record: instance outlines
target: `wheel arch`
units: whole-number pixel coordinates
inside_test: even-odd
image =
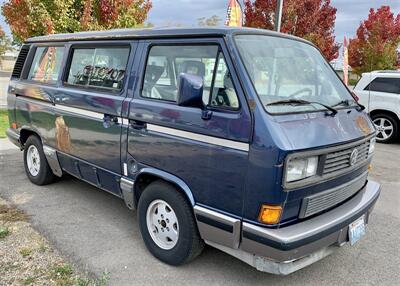
[[[134,190],[134,198],[136,206],[140,197],[146,187],[151,183],[157,180],[162,180],[173,185],[180,191],[184,194],[190,204],[193,206],[195,205],[195,200],[191,190],[187,184],[181,179],[171,174],[164,171],[153,168],[146,167],[146,168],[141,169],[135,179]]]
[[[37,130],[30,128],[26,127],[22,127],[20,130],[19,135],[20,135],[19,140],[22,147],[24,146],[27,139],[32,135],[33,135],[37,136],[42,143],[44,143],[43,142],[42,138]]]
[[[387,114],[392,116],[398,121],[396,122],[400,122],[400,118],[398,114],[395,112],[390,110],[384,109],[375,109],[369,112],[369,113],[371,117],[378,114]]]

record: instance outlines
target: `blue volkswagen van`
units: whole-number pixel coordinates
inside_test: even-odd
[[[129,209],[136,209],[141,233],[147,248],[155,257],[168,264],[179,265],[194,259],[207,244],[232,255],[262,271],[278,274],[288,274],[319,260],[346,243],[355,244],[365,233],[370,214],[380,193],[380,185],[368,179],[368,172],[375,145],[375,129],[369,118],[314,45],[302,39],[265,30],[229,28],[206,28],[202,29],[181,29],[119,30],[52,35],[28,39],[22,47],[13,71],[8,92],[8,106],[10,127],[7,131],[8,138],[22,149],[27,177],[36,185],[46,185],[66,173],[123,199]]]

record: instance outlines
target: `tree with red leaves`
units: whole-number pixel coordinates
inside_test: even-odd
[[[151,0],[54,0],[50,1],[46,0],[8,0],[2,6],[2,11],[6,21],[9,25],[15,41],[22,42],[30,37],[55,33],[67,33],[79,31],[134,27],[142,26],[152,5]]]
[[[304,38],[314,43],[321,51],[328,61],[332,60],[338,57],[339,46],[335,41],[334,30],[334,26],[336,18],[336,9],[330,5],[330,0],[284,0],[281,28],[281,32],[292,34],[296,36]],[[245,26],[273,30],[275,26],[275,13],[277,2],[276,0],[255,0],[254,2],[247,0],[245,2]]]
[[[400,43],[400,13],[396,16],[392,13],[389,6],[383,6],[376,10],[371,8],[367,19],[362,22],[357,30],[356,37],[350,40],[349,49],[349,63],[352,67],[354,72],[360,75],[361,73],[374,70],[395,69],[398,63],[399,55],[397,49]]]

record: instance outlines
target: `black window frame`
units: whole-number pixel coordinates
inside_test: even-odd
[[[395,94],[400,94],[400,78],[396,77],[391,77],[377,76],[370,82],[368,84],[364,89],[366,91],[380,92],[384,93]],[[380,79],[387,80],[393,80],[394,82],[394,86],[397,87],[397,92],[393,92],[387,91],[377,90],[371,89],[371,85],[377,80],[382,80]]]
[[[63,72],[61,83],[63,87],[68,88],[90,92],[98,92],[108,94],[115,96],[120,96],[124,94],[126,84],[129,78],[129,72],[128,68],[131,56],[132,50],[131,42],[125,41],[123,42],[117,41],[113,42],[105,42],[98,43],[94,42],[84,43],[70,43],[68,51],[68,56]],[[68,77],[71,66],[74,53],[75,49],[95,49],[100,48],[104,49],[109,48],[128,48],[128,54],[124,78],[121,85],[121,89],[115,89],[104,87],[85,85],[80,85],[68,83]]]
[[[175,41],[165,41],[159,40],[150,41],[147,46],[143,63],[140,67],[143,71],[140,81],[138,93],[140,99],[170,104],[177,105],[177,101],[163,99],[159,99],[148,97],[142,95],[147,66],[147,65],[152,47],[167,46],[169,47],[174,46],[217,46],[217,51],[215,61],[213,74],[212,81],[210,88],[209,102],[207,104],[204,108],[211,111],[236,113],[240,112],[242,107],[241,102],[239,95],[238,90],[234,81],[232,81],[239,104],[238,108],[221,107],[217,106],[211,106],[210,103],[212,96],[212,90],[214,82],[216,75],[215,71],[218,69],[219,56],[221,53],[224,58],[224,60],[230,73],[232,74],[231,68],[230,68],[226,57],[223,48],[221,47],[221,43],[215,40],[203,39],[197,39],[200,41],[195,41],[193,38],[189,43],[188,39],[182,38]],[[175,73],[177,68],[174,61],[172,61],[174,65],[173,70],[174,68]],[[174,83],[177,85],[177,82]]]

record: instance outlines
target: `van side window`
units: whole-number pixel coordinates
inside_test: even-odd
[[[64,52],[64,47],[37,47],[35,53],[34,58],[32,62],[28,76],[29,80],[52,84],[56,83],[57,81],[60,70]]]
[[[239,108],[239,102],[232,80],[231,75],[228,69],[222,53],[219,53],[219,55],[217,63],[218,63],[215,76],[211,100],[210,105],[213,107],[219,107],[226,108],[235,109]]]
[[[74,48],[67,79],[67,83],[73,85],[114,90],[121,90],[125,76],[127,63],[129,55],[129,48],[120,48],[108,47],[106,48]]]
[[[177,99],[177,94],[178,78],[180,73],[188,73],[202,77],[204,82],[203,100],[207,105],[210,92],[214,69],[218,52],[218,45],[183,45],[179,46],[175,45],[171,46],[153,46],[150,50],[147,61],[143,85],[141,95],[144,97],[169,101],[175,102]]]
[[[400,94],[400,79],[396,78],[390,78],[376,77],[371,83],[366,86],[364,90],[368,90],[380,92],[392,93],[396,93]]]

